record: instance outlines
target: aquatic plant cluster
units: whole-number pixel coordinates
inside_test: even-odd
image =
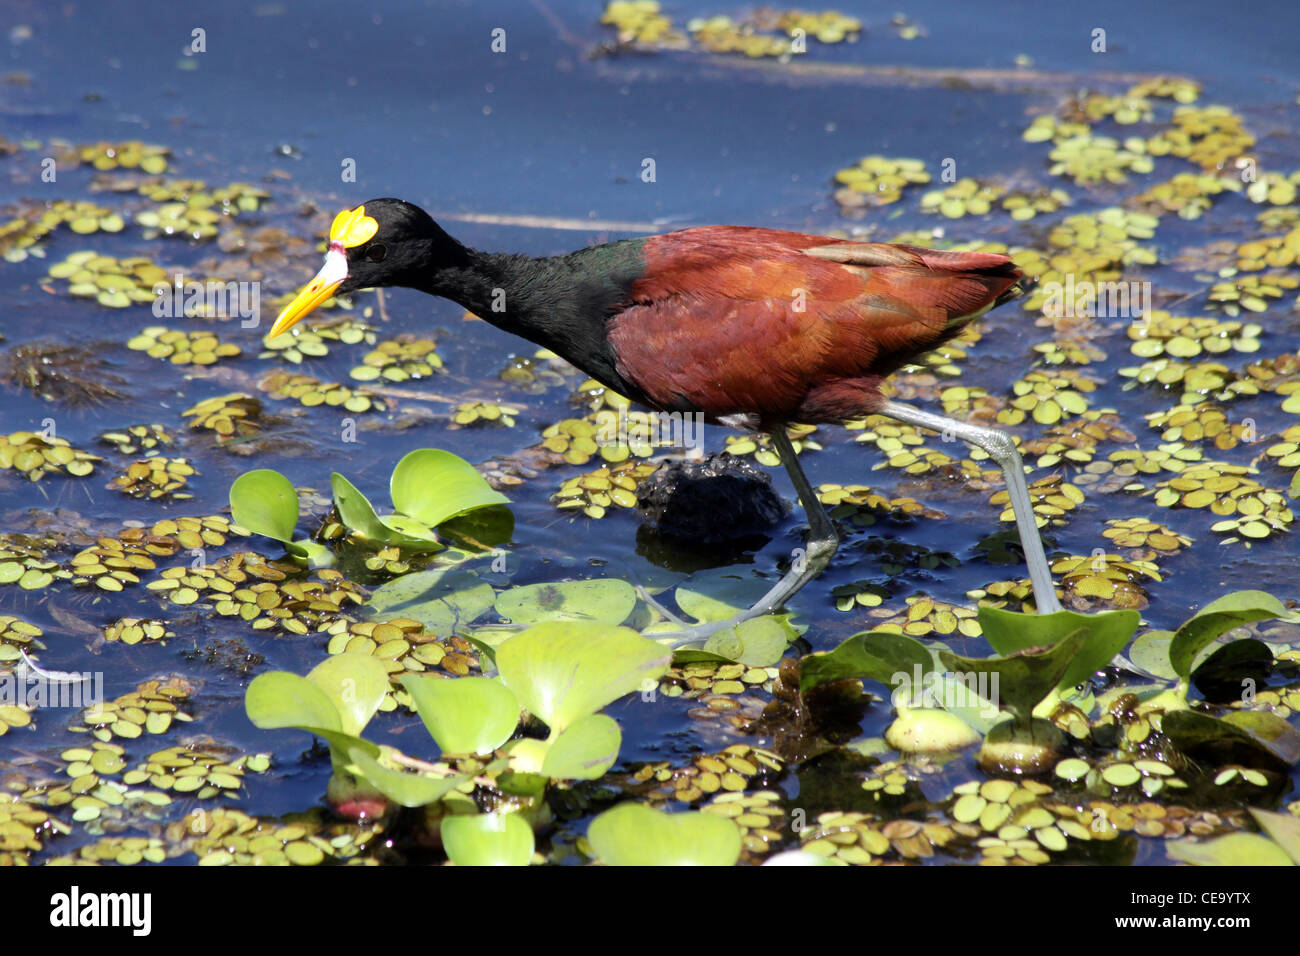
[[[850,437],[906,486],[824,483],[816,489],[861,567],[806,624],[793,611],[716,633],[700,647],[672,648],[673,616],[721,622],[764,588],[726,568],[649,590],[615,576],[562,574],[520,585],[502,571],[516,527],[511,499],[543,500],[555,525],[617,519],[637,509],[639,483],[659,469],[649,416],[542,350],[511,358],[490,389],[444,384],[448,341],[385,330],[382,301],[335,299],[295,332],[270,339],[181,283],[170,316],[144,315],[180,269],[219,284],[254,280],[284,295],[309,267],[326,214],[310,202],[289,231],[266,224],[291,191],[177,178],[188,158],[149,143],[18,142],[0,158],[48,150],[86,196],[17,204],[0,223],[0,252],[9,268],[41,266],[43,287],[67,307],[132,318],[113,355],[164,378],[186,397],[158,421],[126,421],[77,442],[32,422],[0,436],[0,478],[54,514],[0,530],[0,756],[0,863],[269,865],[782,863],[799,865],[1127,863],[1139,857],[1202,863],[1300,863],[1300,805],[1292,793],[1300,750],[1300,617],[1292,595],[1250,590],[1217,595],[1166,631],[1140,617],[1191,554],[1284,546],[1300,479],[1300,360],[1283,339],[1300,284],[1300,170],[1260,168],[1251,124],[1183,77],[1070,96],[1026,122],[1021,139],[1041,153],[1038,170],[949,177],[920,158],[874,154],[829,160],[824,174],[836,217],[824,232],[1010,254],[1038,286],[989,325],[1039,329],[1016,381],[978,378],[969,358],[982,333],[972,327],[890,382],[890,395],[1010,429],[1028,463],[1035,519],[1055,549],[1051,567],[1068,612],[1034,616],[1028,581],[994,577],[964,595],[941,592],[944,572],[968,564],[1018,564],[1004,533],[982,540],[971,556],[908,542],[908,531],[948,517],[935,503],[955,476],[989,516],[1014,521],[998,472],[977,454],[885,418],[788,431],[798,453],[811,456]],[[617,38],[607,52],[675,52],[777,59],[860,38],[872,26],[838,12],[766,11],[674,23],[653,0],[617,0],[600,17]],[[401,433],[428,420],[414,410],[441,401],[446,434],[517,435],[518,455],[477,466],[414,437],[385,469],[391,513],[376,509],[374,460],[317,469],[307,488],[239,456],[313,447],[305,428]],[[39,339],[4,345],[0,376],[56,408],[114,408],[130,387],[98,350]],[[73,634],[145,664],[150,676],[65,712],[48,708],[39,693],[90,694],[83,676],[46,669],[52,646]],[[248,680],[243,709],[265,737],[250,750],[214,736],[203,680],[175,673],[178,650],[188,664]],[[694,752],[651,761],[626,758],[624,738],[644,707],[672,707],[690,729]],[[329,771],[295,814],[260,813],[260,787],[303,769]],[[110,492],[130,520],[97,520],[62,508],[90,481]],[[768,437],[728,437],[731,455],[779,463]],[[536,396],[559,391],[567,409],[542,422],[525,413]],[[1250,214],[1244,242],[1191,231]],[[1088,512],[1107,515],[1094,548],[1072,529]],[[909,209],[922,228],[890,235],[885,208]],[[866,627],[840,642],[820,630],[848,614]],[[204,476],[240,471],[215,500]],[[1008,242],[965,241],[996,221]],[[290,647],[307,668],[267,668]],[[630,440],[607,440],[610,415],[625,423]],[[905,40],[925,30],[900,18],[889,29]],[[1125,411],[1107,405],[1119,388],[1132,399]],[[11,761],[19,746],[42,760]]]

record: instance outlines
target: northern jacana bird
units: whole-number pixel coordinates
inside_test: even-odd
[[[1020,294],[1021,273],[1008,257],[999,254],[932,250],[913,246],[851,241],[754,227],[710,226],[608,243],[549,258],[483,252],[461,245],[417,205],[382,197],[339,213],[332,224],[324,266],[279,315],[270,334],[281,334],[333,295],[369,287],[407,287],[450,299],[492,324],[555,352],[602,384],[656,411],[702,413],[708,422],[769,433],[811,522],[806,554],[752,608],[723,623],[690,627],[681,644],[778,608],[828,564],[839,542],[834,528],[796,458],[785,423],[839,423],[874,413],[952,436],[986,450],[1005,475],[1039,613],[1060,610],[1028,495],[1022,463],[1010,436],[888,400],[879,391],[884,377],[958,333],[972,319]]]

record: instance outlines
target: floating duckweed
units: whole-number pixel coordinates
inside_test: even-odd
[[[1121,142],[1114,138],[1086,133],[1061,140],[1049,153],[1052,164],[1049,169],[1050,174],[1071,178],[1076,184],[1083,185],[1100,182],[1119,183],[1127,182],[1129,173],[1145,174],[1154,170],[1154,162],[1147,152],[1147,142],[1140,137],[1130,137]]]
[[[1245,272],[1257,272],[1272,268],[1281,268],[1294,266],[1300,254],[1300,228],[1296,228],[1282,236],[1263,237],[1244,243],[1237,248],[1236,269]],[[1228,274],[1228,270],[1223,270],[1220,275]]]
[[[570,418],[556,423],[543,430],[541,446],[548,450],[561,455],[568,464],[581,465],[586,463],[599,452],[604,453],[607,447],[612,451],[615,446],[603,446],[598,443],[597,436],[598,428],[594,423],[585,419],[574,419]],[[618,446],[626,450],[629,446]]]
[[[1114,787],[1121,788],[1133,786],[1142,779],[1142,774],[1132,763],[1112,763],[1102,768],[1100,775],[1102,780]]]
[[[161,643],[175,636],[165,621],[130,617],[124,617],[104,627],[105,640],[112,642],[116,641],[129,645],[144,643]]]
[[[277,357],[297,365],[308,358],[321,358],[328,355],[329,347],[324,337],[312,329],[299,330],[295,329],[272,337],[269,334],[263,337],[263,351],[259,354],[259,358]]]
[[[1211,526],[1213,531],[1243,536],[1248,539],[1263,539],[1289,530],[1293,515],[1284,494],[1265,487],[1248,477],[1255,469],[1222,462],[1208,462],[1203,465],[1187,468],[1174,478],[1158,483],[1154,502],[1161,507],[1205,508],[1226,519]],[[1239,539],[1232,537],[1223,543],[1231,543]]]
[[[998,400],[989,395],[985,389],[979,387],[958,385],[944,388],[939,396],[946,416],[970,419],[992,417],[1000,406]]]
[[[1246,186],[1246,196],[1253,202],[1259,204],[1266,203],[1276,206],[1288,206],[1297,200],[1297,189],[1300,185],[1300,170],[1288,176],[1277,172],[1267,172]]]
[[[593,379],[587,378],[570,396],[570,403],[585,406],[589,412],[597,412],[603,410],[621,411],[630,408],[631,400]]]
[[[767,434],[754,433],[749,435],[727,437],[725,451],[737,457],[751,456],[760,464],[771,467],[775,467],[781,464],[780,456],[772,446],[770,438]],[[823,446],[807,437],[818,429],[815,425],[793,424],[786,427],[786,432],[797,455],[806,450],[821,450]]]
[[[351,377],[360,381],[373,381],[381,378],[393,382],[399,382],[414,378],[428,377],[443,366],[442,360],[435,351],[436,343],[432,340],[405,334],[395,339],[381,342],[363,358],[363,365],[353,368],[350,373]]]
[[[1084,760],[1076,758],[1068,758],[1058,763],[1054,770],[1056,776],[1070,783],[1075,783],[1086,777],[1090,769],[1090,765]]]
[[[259,430],[262,407],[260,400],[241,391],[204,399],[183,412],[181,417],[190,419],[189,428],[200,430],[210,430],[222,438],[241,437],[254,434]]]
[[[719,683],[728,684],[738,681],[747,686],[771,690],[772,683],[778,676],[778,667],[751,667],[741,664],[725,664],[718,662],[697,662],[689,664],[671,667],[662,680],[660,690],[665,696],[689,699],[701,699],[712,693]]]
[[[117,452],[124,455],[133,455],[144,452],[150,455],[158,454],[159,445],[171,445],[174,439],[162,424],[138,424],[116,431],[103,432],[98,436],[99,440],[114,447]]]
[[[845,427],[850,430],[862,429],[862,434],[854,438],[857,442],[874,444],[886,457],[886,461],[875,466],[898,468],[913,476],[918,476],[946,469],[955,469],[964,477],[982,477],[982,468],[972,460],[958,460],[943,452],[926,447],[919,429],[876,415],[865,418],[846,422]]]
[[[366,621],[360,622],[337,619],[320,629],[331,636],[326,649],[332,655],[347,653],[364,653],[375,657],[383,663],[395,685],[404,672],[421,672],[434,667],[454,676],[465,676],[478,669],[476,648],[460,636],[437,638],[426,632],[424,625],[411,619],[396,618],[383,621]],[[382,710],[396,709],[396,702],[391,695],[385,700]]]
[[[636,487],[657,469],[657,465],[646,462],[625,462],[614,466],[605,466],[583,475],[576,476],[565,481],[551,499],[558,509],[581,509],[588,517],[600,519],[610,507],[633,508],[637,505]]]
[[[0,793],[0,866],[24,865],[29,861],[30,855],[43,849],[43,841],[49,837],[72,832],[70,827],[50,815],[45,809],[35,806],[14,794]]]
[[[1255,138],[1243,129],[1241,117],[1228,108],[1221,106],[1194,107],[1183,106],[1176,109],[1172,118],[1173,126],[1146,140],[1147,151],[1153,156],[1171,155],[1187,159],[1212,173],[1229,166],[1249,152],[1255,144]]]
[[[1033,350],[1041,355],[1044,364],[1052,366],[1068,364],[1078,366],[1105,360],[1106,353],[1089,342],[1078,339],[1066,341],[1054,340],[1033,345]]]
[[[860,607],[872,608],[881,606],[890,595],[889,584],[871,581],[860,581],[836,586],[830,591],[837,610],[843,612],[853,611]]]
[[[1184,173],[1177,174],[1167,181],[1153,186],[1132,198],[1131,202],[1144,212],[1159,216],[1168,212],[1176,212],[1181,219],[1192,220],[1198,218],[1213,205],[1213,197],[1225,192],[1240,192],[1242,188],[1239,180],[1222,178],[1208,173]]]
[[[119,591],[125,586],[139,583],[138,571],[156,569],[155,556],[171,556],[179,549],[176,539],[150,534],[132,534],[128,541],[126,532],[122,538],[103,538],[78,552],[59,573],[60,577],[67,577],[76,585],[94,585],[102,590]],[[138,533],[140,529],[127,529]]]
[[[668,797],[687,804],[703,800],[722,792],[738,793],[778,778],[784,773],[785,765],[779,756],[769,751],[742,744],[734,744],[715,754],[697,755],[689,765],[676,769],[666,762],[643,765],[631,774],[635,782],[655,786],[655,796]],[[744,671],[743,665],[731,665]]]
[[[12,728],[22,728],[30,725],[32,721],[31,712],[35,705],[20,705],[4,703],[0,705],[0,736],[4,735]]]
[[[23,474],[31,481],[38,481],[48,472],[62,473],[77,477],[83,477],[92,473],[96,461],[103,461],[101,457],[73,448],[68,441],[57,436],[47,437],[39,433],[21,431],[0,436],[0,469],[13,469]]]
[[[363,856],[371,844],[379,839],[384,826],[382,821],[360,824],[330,820],[319,810],[289,816],[278,820],[260,819],[230,807],[196,809],[184,818],[168,825],[165,832],[166,839],[177,852],[194,852],[200,865],[315,865],[328,859],[353,863],[367,862]]]
[[[613,27],[618,31],[618,40],[620,44],[651,48],[662,47],[676,48],[685,45],[685,38],[675,31],[670,20],[662,15],[660,5],[656,0],[610,0],[603,12],[599,23]]]
[[[1027,412],[1038,424],[1053,425],[1067,415],[1081,415],[1089,409],[1089,401],[1084,394],[1097,389],[1097,382],[1085,376],[1076,369],[1063,368],[1051,371],[1039,370],[1030,372],[1011,386],[1014,396],[1009,406],[998,413],[997,420],[1000,424],[1014,425],[1023,422]]]
[[[1221,354],[1231,351],[1253,353],[1260,348],[1259,336],[1263,330],[1260,324],[1202,318],[1173,316],[1163,310],[1151,310],[1128,327],[1128,337],[1134,341],[1129,350],[1135,355],[1149,359],[1163,354],[1178,359],[1194,358],[1202,353]]]
[[[243,350],[233,344],[220,342],[215,334],[208,332],[185,332],[154,325],[141,330],[140,334],[127,341],[127,347],[133,350],[142,351],[154,358],[167,359],[173,364],[212,365],[222,358],[240,356]]]
[[[1098,444],[1105,441],[1132,442],[1136,437],[1124,428],[1117,414],[1111,409],[1090,409],[1081,416],[1061,421],[1047,429],[1042,437],[1026,441],[1021,445],[1024,453],[1037,456],[1036,467],[1051,468],[1064,463],[1077,466],[1085,465],[1093,460]]]
[[[155,837],[137,837],[105,836],[94,842],[80,847],[72,853],[57,857],[50,861],[50,865],[95,865],[110,863],[127,866],[143,863],[164,863],[171,855],[162,839]]]
[[[1032,482],[1028,487],[1036,522],[1039,527],[1064,524],[1063,517],[1085,501],[1085,494],[1076,486],[1068,483],[1059,475],[1050,475]],[[1014,511],[1011,506],[1009,493],[1005,489],[992,494],[990,504],[1002,506],[1001,521],[1015,523]]]
[[[358,586],[333,569],[321,569],[314,572],[318,580],[282,580],[285,570],[252,554],[233,555],[219,563],[200,570],[169,569],[161,573],[161,579],[146,586],[153,590],[166,591],[171,603],[190,604],[200,599],[213,600],[215,612],[223,616],[238,616],[259,631],[276,627],[293,634],[302,635],[326,629],[328,625],[345,616],[350,605],[362,605],[366,599]],[[247,583],[250,577],[263,578],[256,583]]]
[[[1005,194],[1005,190],[999,186],[968,177],[959,179],[947,188],[928,192],[921,197],[920,204],[921,211],[940,214],[948,218],[955,219],[968,215],[983,215],[989,213],[994,203]]]
[[[258,387],[280,398],[294,400],[307,407],[325,406],[341,408],[354,414],[373,410],[380,411],[387,407],[383,399],[362,389],[353,389],[340,383],[324,382],[309,376],[281,370],[273,370],[265,375],[258,383]]]
[[[1266,208],[1256,215],[1256,221],[1262,230],[1269,231],[1286,232],[1300,226],[1300,207],[1292,206]]]
[[[94,298],[102,305],[114,308],[124,308],[134,304],[151,303],[156,300],[154,286],[169,282],[168,273],[145,257],[135,257],[118,259],[89,251],[73,252],[60,262],[51,266],[47,273],[52,279],[66,279],[69,284],[66,291],[73,296]]]
[[[1087,123],[1062,120],[1053,115],[1045,114],[1036,117],[1022,133],[1022,139],[1027,142],[1042,142],[1051,141],[1058,143],[1088,134],[1090,128]]]
[[[242,756],[228,762],[218,753],[196,746],[175,746],[155,752],[134,768],[123,775],[122,781],[129,786],[136,786],[147,782],[160,790],[190,795],[197,799],[208,799],[221,795],[234,796],[242,787],[244,774],[253,756]]]
[[[1145,416],[1152,427],[1160,430],[1162,441],[1211,441],[1219,450],[1229,450],[1244,441],[1249,442],[1255,438],[1252,426],[1241,423],[1229,423],[1223,408],[1208,402],[1196,405],[1180,404],[1160,412],[1151,413]]]
[[[139,498],[181,500],[192,498],[191,494],[179,491],[187,484],[189,477],[198,473],[188,459],[155,457],[134,462],[122,473],[110,481],[108,487],[133,497]]]
[[[378,573],[384,573],[392,575],[401,575],[407,573],[410,569],[410,564],[406,561],[401,560],[401,549],[395,546],[381,548],[366,558],[364,563],[367,569]]]
[[[140,684],[136,690],[120,696],[114,700],[94,705],[81,714],[83,724],[71,727],[74,732],[90,732],[97,740],[107,743],[114,738],[135,739],[145,733],[162,734],[171,729],[173,722],[189,722],[194,718],[179,709],[179,704],[184,703],[193,689],[190,683],[181,678],[172,678],[166,681],[152,680]],[[130,787],[142,781],[128,776],[122,779]]]
[[[1228,315],[1236,317],[1243,309],[1253,312],[1264,312],[1270,308],[1270,300],[1279,299],[1288,292],[1300,287],[1300,278],[1280,272],[1271,271],[1266,273],[1241,276],[1212,286],[1208,298],[1210,305],[1221,309]]]
[[[135,222],[144,228],[145,238],[155,238],[159,236],[186,238],[195,240],[211,238],[217,235],[221,214],[200,204],[180,202],[170,202],[136,213]]]
[[[862,210],[869,206],[882,206],[900,201],[904,190],[911,186],[929,183],[932,179],[922,160],[907,158],[891,158],[873,154],[862,159],[856,164],[839,170],[833,179],[839,186],[833,194],[842,211]]]
[[[759,859],[783,839],[780,831],[784,826],[784,811],[780,805],[783,796],[775,791],[765,790],[752,793],[726,791],[718,793],[700,808],[701,811],[729,818],[741,829],[742,845],[746,854]]]
[[[1173,530],[1164,525],[1139,517],[1125,519],[1111,519],[1107,521],[1103,536],[1111,540],[1119,547],[1147,549],[1163,554],[1174,554],[1191,544],[1192,539]]]
[[[166,171],[171,150],[166,147],[146,144],[139,141],[101,142],[74,146],[66,143],[54,143],[58,147],[55,156],[60,170],[71,169],[83,164],[87,164],[100,171],[119,169],[137,169],[151,175],[158,175]]]
[[[817,496],[827,507],[829,516],[835,521],[847,521],[859,527],[870,527],[882,519],[888,519],[895,523],[901,523],[915,517],[943,518],[943,512],[928,508],[912,498],[888,498],[863,485],[844,485],[827,483],[817,486]]]
[[[515,416],[518,409],[487,402],[471,401],[458,404],[451,419],[455,425],[463,427],[493,425],[508,427],[514,427],[516,423]]]
[[[916,637],[958,635],[964,637],[979,637],[982,633],[975,609],[939,601],[923,596],[913,596],[906,599],[907,611],[885,618],[875,625],[876,630],[889,631]]]
[[[1148,595],[1142,582],[1143,577],[1158,582],[1162,580],[1156,564],[1145,560],[1129,560],[1113,554],[1095,554],[1087,556],[1068,556],[1052,562],[1051,569],[1064,593],[1084,601],[1101,601],[1119,608],[1142,608],[1148,604]]]
[[[1014,192],[1002,197],[1001,207],[1008,212],[1012,219],[1019,221],[1031,220],[1041,213],[1050,213],[1070,204],[1070,195],[1062,189],[1044,189],[1027,192]]]
[[[1167,98],[1181,104],[1189,104],[1195,102],[1201,92],[1201,84],[1189,78],[1176,76],[1161,75],[1139,82],[1129,89],[1128,96],[1147,98]]]
[[[1258,384],[1231,371],[1222,363],[1210,361],[1188,363],[1164,357],[1150,360],[1137,367],[1126,367],[1118,370],[1120,375],[1133,380],[1126,388],[1141,384],[1154,384],[1169,390],[1182,388],[1181,404],[1194,405],[1207,401],[1228,401],[1235,397],[1254,395],[1260,391]]]
[[[13,584],[24,590],[36,590],[49,585],[54,579],[54,572],[58,570],[58,563],[46,558],[44,549],[33,545],[31,541],[21,536],[6,533],[0,536],[0,585]],[[4,644],[0,643],[0,661],[16,659],[17,654],[6,658]],[[2,641],[4,632],[3,622],[15,619],[0,616],[0,641]]]
[[[31,255],[44,256],[44,250],[38,243],[61,225],[65,224],[75,233],[88,234],[100,231],[118,233],[126,224],[120,215],[108,208],[92,203],[80,201],[55,200],[50,202],[22,208],[19,216],[0,225],[0,253],[6,261],[19,262]]]

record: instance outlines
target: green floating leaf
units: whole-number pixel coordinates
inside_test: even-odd
[[[443,753],[487,754],[497,749],[512,735],[519,721],[520,706],[513,693],[499,680],[480,677],[464,677],[457,679],[446,679],[409,674],[402,677],[402,685],[410,693],[414,707]]]
[[[1138,636],[1129,649],[1128,656],[1134,665],[1144,669],[1157,677],[1169,680],[1177,680],[1179,675],[1170,661],[1170,646],[1175,633],[1167,630],[1151,630]]]
[[[718,815],[695,812],[668,814],[638,803],[623,803],[601,814],[592,821],[587,836],[593,850],[601,861],[612,866],[733,866],[739,858],[741,850],[741,833],[732,820]]]
[[[371,595],[366,605],[372,615],[378,617],[405,616],[419,621],[433,633],[446,634],[462,631],[494,605],[495,593],[491,586],[472,572],[461,568],[437,568],[401,576],[379,587]]]
[[[1248,808],[1255,820],[1271,839],[1283,849],[1295,865],[1300,865],[1300,817],[1254,808]]]
[[[791,641],[796,640],[800,635],[785,619],[784,615],[765,615],[742,622],[737,626],[722,629],[709,636],[701,650],[714,657],[730,662],[742,663],[752,667],[773,665],[780,660]]]
[[[319,688],[336,709],[340,720],[340,730],[346,734],[359,735],[377,711],[389,690],[388,673],[383,663],[371,655],[360,653],[345,653],[327,658],[306,675],[306,679]]]
[[[586,780],[598,779],[616,762],[621,744],[621,731],[616,721],[604,714],[593,714],[572,724],[550,743],[541,766],[542,775],[555,780],[581,779]]]
[[[1096,671],[1105,666],[1124,648],[1139,626],[1140,616],[1135,610],[1116,610],[1087,615],[1065,610],[1049,614],[1023,614],[992,607],[980,607],[977,615],[985,637],[998,654],[1007,656],[1028,648],[1054,645],[1064,637],[1080,629],[1085,631],[1086,636],[1058,685],[1062,689],[1080,684]]]
[[[964,679],[969,675],[988,675],[986,686],[997,690],[990,695],[1022,725],[1030,721],[1034,707],[1061,683],[1074,658],[1090,635],[1085,628],[1080,628],[1058,641],[1054,646],[1035,653],[1021,651],[1011,656],[983,659],[964,657],[945,650],[939,652],[944,666]]]
[[[492,488],[472,465],[452,453],[436,449],[419,449],[404,456],[394,469],[390,482],[390,492],[394,506],[398,511],[417,519],[434,528],[452,518],[478,508],[509,504],[509,499]]]
[[[529,824],[516,813],[501,813],[462,815],[449,815],[443,818],[441,825],[441,838],[449,860],[457,866],[527,866],[531,861],[534,849],[534,836]]]
[[[701,623],[723,621],[750,607],[766,593],[770,585],[762,580],[740,575],[725,569],[716,569],[691,576],[689,585],[678,586],[673,596],[681,610]]]
[[[1188,679],[1198,656],[1204,648],[1229,630],[1242,625],[1272,618],[1289,617],[1290,613],[1277,598],[1265,592],[1254,590],[1245,590],[1227,594],[1208,605],[1180,626],[1173,637],[1170,648],[1170,664],[1181,679]]]
[[[1251,833],[1233,833],[1203,842],[1188,840],[1176,840],[1165,843],[1166,853],[1173,859],[1199,866],[1289,866],[1294,864],[1285,851],[1266,837]]]
[[[330,477],[334,502],[343,523],[354,535],[379,545],[392,545],[415,551],[437,550],[443,547],[429,529],[413,519],[407,519],[408,524],[401,522],[401,516],[379,517],[369,500],[343,475],[334,472]]]
[[[800,688],[803,694],[822,684],[842,679],[867,679],[893,687],[898,674],[903,674],[911,682],[935,669],[933,657],[924,645],[909,636],[887,631],[861,632],[846,639],[836,648],[828,653],[809,655],[802,660]]]
[[[550,726],[553,738],[579,719],[597,712],[610,703],[665,674],[672,656],[669,650],[629,629],[586,622],[547,622],[533,626],[505,642],[497,649],[496,662],[503,681],[516,695],[522,706]]]
[[[350,760],[364,779],[387,798],[404,807],[422,807],[441,799],[470,778],[463,774],[440,777],[402,771],[382,765],[377,758],[377,752],[373,754],[360,747],[351,747],[348,752]]]
[[[550,621],[592,621],[609,625],[620,625],[636,607],[637,595],[632,585],[621,579],[591,580],[532,584],[509,589],[499,594],[494,608],[504,618],[514,623],[527,625]]]
[[[283,475],[271,469],[259,469],[242,474],[232,483],[229,494],[232,516],[235,522],[251,531],[287,544],[292,541],[298,518],[299,508],[298,496],[291,482]]]
[[[253,679],[245,693],[245,709],[251,724],[262,729],[277,729],[291,727],[306,729],[322,728],[328,730],[342,730],[342,720],[337,708],[329,696],[316,684],[296,674],[278,671],[260,674]]]

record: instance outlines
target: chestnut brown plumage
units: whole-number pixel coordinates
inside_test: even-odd
[[[271,334],[284,332],[329,296],[363,287],[406,286],[451,299],[493,324],[554,351],[602,383],[651,409],[704,414],[710,421],[769,432],[809,517],[812,531],[806,554],[754,607],[725,623],[688,628],[687,641],[778,607],[828,563],[837,543],[835,532],[795,457],[784,427],[787,422],[834,423],[876,412],[984,447],[1004,470],[1039,612],[1059,609],[1015,446],[1008,436],[886,400],[878,388],[886,375],[955,335],[974,317],[1019,294],[1020,272],[1007,256],[850,241],[754,227],[712,226],[604,244],[550,259],[488,253],[468,248],[447,235],[422,209],[398,199],[375,199],[339,214],[333,225],[324,268],[278,317]]]

